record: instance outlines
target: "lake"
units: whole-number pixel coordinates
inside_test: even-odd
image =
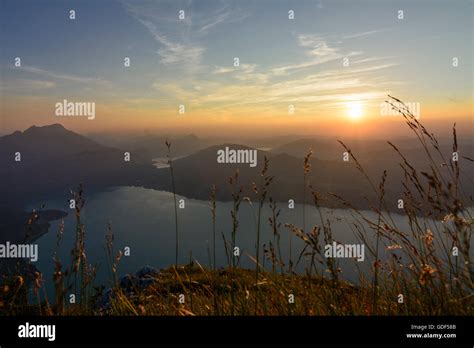
[[[130,256],[123,256],[118,268],[119,275],[134,272],[146,265],[162,269],[175,263],[175,236],[174,205],[172,193],[136,187],[116,187],[92,194],[85,194],[86,203],[82,213],[82,221],[85,225],[86,247],[88,263],[99,265],[96,283],[110,286],[110,272],[107,268],[105,258],[105,238],[110,220],[114,236],[114,250],[130,247]],[[212,255],[212,224],[210,202],[178,197],[185,199],[185,209],[178,209],[180,264],[188,263],[191,258],[204,265],[210,265],[209,254]],[[257,206],[242,201],[238,216],[239,224],[236,241],[241,251],[241,267],[255,267],[248,254],[255,256]],[[70,212],[64,221],[65,227],[59,251],[59,255],[64,268],[70,258],[70,252],[73,247],[75,232],[75,211],[70,210],[66,199],[41,202],[36,206],[45,203],[45,209],[57,209]],[[39,258],[35,265],[43,272],[47,284],[52,284],[53,262],[52,258],[56,247],[56,234],[60,221],[53,221],[49,232],[36,241],[39,245]],[[325,220],[330,219],[335,240],[344,243],[360,243],[355,237],[349,225],[354,219],[349,210],[321,208]],[[232,224],[231,216],[232,202],[217,202],[216,241],[217,264],[224,267],[227,263],[222,233],[230,240]],[[279,203],[281,227],[281,250],[285,260],[288,260],[290,230],[283,225],[288,222],[302,228],[303,205],[295,205],[295,209],[289,209],[287,204]],[[357,267],[365,271],[374,260],[365,247],[365,262],[356,262],[355,260],[339,259],[343,278],[358,283],[358,274]],[[261,244],[274,239],[268,220],[271,212],[267,205],[262,214]],[[306,227],[308,231],[313,225],[322,223],[314,206],[306,205]],[[292,238],[293,261],[297,258],[304,245],[294,234]],[[400,228],[408,230],[407,218],[401,215],[393,214],[395,221]],[[297,270],[302,271],[310,264],[306,258]],[[265,260],[265,268],[271,269],[271,261]],[[370,211],[365,214],[375,219],[376,215]],[[374,233],[369,229],[369,235]]]

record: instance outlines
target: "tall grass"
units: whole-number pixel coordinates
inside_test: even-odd
[[[212,267],[215,272],[216,268],[216,218],[216,187],[214,184],[211,188],[210,200],[211,204],[212,229],[213,252],[213,258]]]
[[[173,198],[174,202],[175,224],[175,267],[179,266],[178,265],[179,253],[179,244],[178,225],[178,221],[177,204],[176,195],[175,180],[171,155],[171,143],[167,141],[165,141],[165,145],[167,146],[167,155],[170,172],[172,186]]]
[[[268,159],[265,155],[264,160],[264,165],[260,175],[261,181],[260,186],[257,186],[257,184],[253,183],[253,190],[257,197],[258,203],[257,223],[256,240],[256,257],[255,280],[255,314],[257,314],[258,306],[258,290],[259,282],[260,260],[260,244],[261,224],[262,210],[266,200],[268,192],[268,189],[273,180],[272,176],[267,175],[269,163]]]

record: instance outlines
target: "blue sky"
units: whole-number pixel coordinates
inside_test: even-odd
[[[1,0],[1,90],[3,103],[3,126],[9,129],[21,128],[29,123],[54,123],[51,113],[54,102],[64,99],[95,100],[105,116],[92,126],[105,129],[115,114],[115,122],[125,127],[132,116],[141,127],[173,126],[177,106],[182,103],[196,118],[187,120],[190,127],[212,122],[220,125],[271,121],[283,126],[287,120],[288,104],[296,105],[296,123],[302,127],[308,122],[327,122],[327,118],[343,117],[346,103],[354,100],[363,104],[365,113],[372,116],[388,92],[406,100],[418,102],[438,118],[449,109],[458,117],[472,119],[473,79],[473,1],[375,1],[261,0],[221,1],[214,0],[176,1],[122,1],[108,0],[54,1]],[[14,57],[22,57],[22,68],[13,67]],[[123,67],[123,57],[131,57],[131,68]],[[459,57],[459,67],[452,68],[452,57]],[[240,57],[240,67],[233,67],[233,57]],[[76,10],[76,20],[69,20],[70,9]],[[397,19],[397,10],[404,10],[404,20]],[[179,10],[185,10],[185,20],[178,20]],[[288,20],[288,10],[294,10],[295,20]],[[348,68],[342,65],[344,57],[350,59]]]

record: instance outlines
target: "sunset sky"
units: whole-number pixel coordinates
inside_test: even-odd
[[[1,134],[35,125],[61,123],[68,128],[82,132],[158,130],[207,135],[218,134],[348,134],[370,135],[395,132],[401,127],[400,117],[380,115],[380,105],[389,94],[420,105],[421,119],[441,128],[458,121],[463,132],[473,132],[473,1],[358,1],[326,1],[322,0],[274,1],[265,0],[219,1],[215,0],[185,1],[52,1],[2,0],[0,12]],[[53,106],[63,100],[96,102],[96,119],[56,117]],[[21,57],[21,67],[14,67],[14,57]],[[70,9],[76,10],[76,20],[69,20]],[[185,20],[178,20],[179,10],[185,10]],[[130,57],[131,67],[124,67],[124,57]],[[185,105],[185,114],[178,114],[179,104]],[[294,10],[294,20],[287,19],[289,10]],[[399,10],[404,10],[404,20],[397,19]],[[234,56],[240,59],[240,67],[234,67]],[[294,105],[295,114],[288,114],[289,105]],[[458,57],[459,66],[453,67],[453,57]],[[344,58],[348,58],[349,66],[343,66]]]

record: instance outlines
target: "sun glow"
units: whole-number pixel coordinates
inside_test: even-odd
[[[361,103],[357,101],[352,101],[347,103],[347,116],[352,120],[356,121],[361,119],[363,115],[363,108]]]

